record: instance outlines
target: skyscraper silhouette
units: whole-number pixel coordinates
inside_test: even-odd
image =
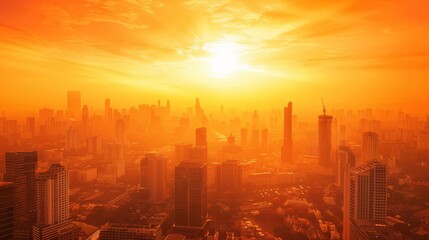
[[[355,167],[355,156],[353,152],[350,148],[351,147],[343,146],[339,146],[337,151],[336,160],[336,173],[335,171],[336,179],[336,183],[340,188],[344,188],[344,183],[345,171],[348,169]]]
[[[36,171],[38,157],[36,152],[5,152],[5,159],[6,171],[3,180],[14,183],[14,239],[31,239],[31,229],[35,219],[35,169]]]
[[[69,118],[78,119],[80,118],[81,110],[81,95],[80,91],[68,91],[67,96],[67,113]]]
[[[185,234],[189,237],[194,237],[203,236],[205,233],[205,227],[207,220],[207,164],[198,162],[181,162],[175,169],[175,187],[174,208],[175,212],[174,217],[174,228],[177,233]]]
[[[331,129],[332,121],[333,117],[329,115],[326,115],[326,111],[324,108],[324,113],[323,115],[319,115],[318,120],[319,118],[318,127],[318,143],[319,161],[319,165],[323,166],[324,167],[330,167],[331,165],[331,154],[332,148]]]
[[[291,163],[292,161],[292,146],[293,142],[292,137],[292,102],[289,102],[287,107],[284,108],[284,122],[283,145],[281,151],[281,159],[283,163]]]
[[[364,163],[368,161],[377,160],[378,137],[378,135],[374,132],[365,132],[364,134],[363,132],[362,143],[362,163]]]
[[[149,152],[142,158],[140,162],[140,166],[141,188],[147,191],[149,196],[149,200],[154,203],[158,203],[164,201],[167,195],[166,191],[167,179],[167,158],[160,154],[156,152]]]

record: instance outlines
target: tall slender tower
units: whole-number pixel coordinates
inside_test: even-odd
[[[37,173],[36,178],[36,222],[33,228],[33,239],[37,240],[54,239],[61,239],[60,236],[65,235],[69,235],[73,228],[73,224],[69,217],[69,183],[68,174],[64,167],[59,164],[52,164],[48,170],[48,171]]]
[[[364,134],[363,132],[362,145],[362,163],[373,160],[377,160],[378,137],[377,133],[373,132],[365,132]]]
[[[382,221],[386,218],[387,204],[387,187],[386,174],[387,176],[386,166],[384,163],[372,160],[349,170],[346,175],[344,199],[344,224],[343,222],[344,230],[343,229],[344,239],[352,239],[353,228],[358,228],[360,220],[378,221]]]
[[[174,200],[175,204],[174,231],[177,233],[185,234],[189,237],[195,237],[204,235],[206,222],[207,222],[207,164],[199,162],[181,162],[175,169],[175,195]]]
[[[292,138],[292,102],[289,102],[287,107],[284,108],[284,132],[283,145],[281,151],[281,158],[283,163],[292,163],[293,158],[292,157],[292,146],[293,143]]]
[[[14,239],[31,239],[31,227],[34,222],[35,212],[35,203],[34,199],[35,191],[35,172],[37,165],[37,152],[5,152],[5,159],[6,171],[3,180],[14,183]]]
[[[318,127],[318,141],[319,161],[319,165],[323,166],[324,167],[330,167],[331,165],[332,137],[331,129],[333,116],[327,115],[326,114],[326,110],[324,105],[323,107],[323,115],[319,115],[318,120],[319,118]]]
[[[166,190],[167,180],[167,158],[156,152],[149,152],[142,158],[140,163],[141,181],[141,187],[149,192],[149,200],[154,203],[158,203],[164,201],[167,196]]]

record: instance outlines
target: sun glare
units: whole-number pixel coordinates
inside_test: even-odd
[[[241,65],[239,57],[242,49],[241,45],[233,42],[223,41],[216,42],[207,44],[206,49],[209,51],[210,55],[208,59],[211,75],[218,77],[226,77],[236,72],[240,69],[242,65]]]

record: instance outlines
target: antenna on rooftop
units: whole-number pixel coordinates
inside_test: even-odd
[[[324,115],[326,115],[326,109],[324,103],[323,97],[321,98],[323,110]]]

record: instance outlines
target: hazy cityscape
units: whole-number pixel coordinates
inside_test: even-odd
[[[376,109],[326,109],[322,99],[319,115],[308,121],[302,121],[294,112],[294,104],[290,102],[282,109],[243,112],[225,109],[222,105],[217,112],[206,112],[198,97],[190,108],[173,111],[170,101],[143,104],[122,109],[114,109],[114,101],[105,98],[103,110],[94,110],[81,101],[81,91],[68,91],[66,109],[41,108],[37,114],[17,119],[4,115],[0,120],[3,181],[1,185],[1,239],[177,239],[427,239],[429,187],[428,165],[429,149],[429,119],[420,119],[405,112]]]
[[[264,0],[0,0],[0,240],[429,240],[429,0]]]

